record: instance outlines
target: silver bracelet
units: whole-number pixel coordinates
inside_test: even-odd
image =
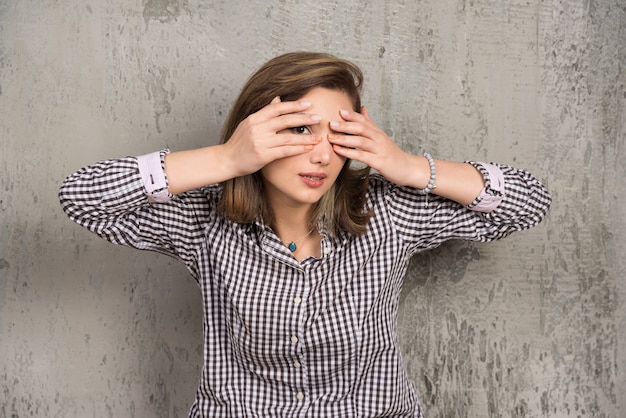
[[[435,162],[432,156],[428,153],[424,153],[423,155],[427,160],[429,164],[430,170],[430,177],[429,181],[427,185],[424,189],[418,189],[418,193],[422,195],[428,195],[432,190],[436,188],[435,179],[436,181],[436,169]]]

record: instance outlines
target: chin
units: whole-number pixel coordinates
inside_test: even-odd
[[[304,204],[314,204],[318,203],[321,199],[323,195],[324,194],[316,194],[315,195],[303,196],[299,196],[301,197],[294,199]]]

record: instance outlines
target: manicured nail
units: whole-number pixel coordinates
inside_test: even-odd
[[[349,115],[349,111],[347,110],[340,110],[340,113],[342,117],[347,117]]]
[[[314,148],[314,146],[309,144],[310,145],[305,145],[304,148],[306,150],[313,150]]]
[[[300,102],[301,106],[306,107],[310,107],[311,105],[311,103],[307,101],[302,101]]]
[[[328,140],[331,141],[338,139],[338,136],[334,134],[328,134]]]
[[[331,121],[330,124],[331,127],[335,128],[340,126],[340,123],[336,121]]]
[[[321,115],[311,115],[310,117],[312,121],[321,121],[322,117]]]
[[[318,143],[322,142],[322,137],[318,136],[314,136],[312,139],[313,142]]]

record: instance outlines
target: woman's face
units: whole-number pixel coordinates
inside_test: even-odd
[[[343,109],[352,110],[352,104],[350,98],[341,91],[318,87],[311,90],[298,100],[311,102],[310,106],[305,113],[321,115],[322,119],[319,124],[294,128],[289,131],[293,133],[311,134],[323,138],[312,150],[302,154],[273,161],[261,169],[267,197],[271,206],[282,205],[297,207],[304,205],[309,206],[317,202],[333,185],[346,160],[334,152],[331,144],[328,140],[328,134],[333,133],[328,122],[341,119],[339,112]]]

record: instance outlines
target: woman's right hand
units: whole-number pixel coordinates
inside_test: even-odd
[[[292,133],[290,129],[298,127],[309,127],[320,123],[321,116],[305,112],[312,104],[305,102],[281,102],[278,96],[265,107],[243,120],[226,143],[193,150],[170,153],[165,156],[165,167],[169,192],[175,194],[253,173],[275,160],[308,152],[323,139],[314,136]]]
[[[311,135],[291,133],[290,128],[320,124],[321,116],[304,113],[311,104],[307,102],[283,102],[277,97],[269,104],[257,112],[249,116],[240,123],[228,141],[223,146],[224,156],[232,165],[233,178],[253,173],[275,160],[308,152],[322,139]]]

